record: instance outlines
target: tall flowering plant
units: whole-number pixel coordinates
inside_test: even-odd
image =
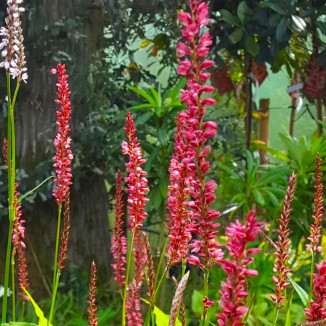
[[[52,165],[56,168],[56,176],[54,180],[55,188],[53,191],[53,195],[58,205],[58,214],[57,229],[53,273],[52,295],[51,306],[49,321],[52,322],[54,315],[55,302],[60,276],[64,263],[61,258],[65,257],[66,245],[63,243],[67,241],[69,225],[67,221],[70,211],[70,201],[68,199],[72,176],[70,167],[73,157],[71,149],[70,150],[71,139],[69,135],[70,129],[69,122],[71,118],[71,103],[69,99],[71,92],[69,91],[68,76],[66,72],[66,68],[64,64],[58,64],[56,68],[51,70],[51,74],[58,74],[57,85],[57,98],[54,102],[60,107],[57,111],[57,120],[56,124],[58,129],[56,136],[54,140],[54,145],[56,149],[56,154],[52,159],[56,162]],[[62,210],[63,204],[67,201],[65,208],[69,213],[65,214],[65,226],[63,234],[63,242],[61,252],[59,255],[60,231]]]
[[[7,16],[5,19],[5,26],[0,28],[0,34],[2,38],[0,45],[1,53],[3,59],[0,64],[0,67],[6,69],[7,105],[7,155],[8,177],[8,197],[9,225],[7,245],[6,260],[4,276],[4,292],[2,304],[2,323],[6,323],[7,313],[9,274],[12,251],[12,242],[14,223],[18,221],[16,217],[17,211],[16,184],[15,180],[16,176],[16,156],[15,125],[14,110],[18,94],[22,81],[26,82],[28,78],[25,58],[24,39],[21,24],[21,13],[24,12],[23,0],[7,0]],[[14,93],[11,91],[11,79],[16,79],[16,85]],[[15,296],[13,292],[13,316],[15,319]],[[12,272],[12,283],[15,284],[14,275]]]
[[[135,135],[136,131],[133,119],[129,112],[126,118],[126,124],[124,129],[129,141],[122,142],[122,153],[128,156],[129,160],[126,164],[126,169],[129,175],[124,179],[127,184],[128,199],[129,229],[131,232],[131,237],[127,255],[126,272],[124,279],[124,284],[122,314],[122,325],[126,325],[126,318],[127,316],[129,326],[137,326],[142,324],[142,318],[140,312],[139,292],[141,288],[143,277],[143,269],[146,262],[146,248],[140,230],[147,215],[145,210],[145,206],[148,201],[146,195],[149,191],[147,185],[146,172],[140,167],[147,162],[143,157],[141,148]],[[135,265],[134,276],[130,285],[128,285],[132,254],[134,254],[134,263]],[[116,228],[118,227],[116,222]]]
[[[214,87],[205,84],[211,78],[207,69],[213,66],[213,61],[205,59],[209,52],[209,48],[212,44],[212,38],[205,28],[209,23],[208,10],[208,4],[199,0],[189,0],[190,12],[182,12],[178,14],[178,19],[184,27],[182,31],[185,42],[177,43],[177,51],[180,58],[187,57],[180,61],[177,72],[188,78],[187,88],[181,91],[181,101],[185,103],[187,107],[186,111],[180,112],[177,119],[177,130],[175,136],[175,150],[170,167],[170,183],[168,197],[169,221],[167,225],[169,232],[170,243],[168,247],[171,265],[187,257],[191,232],[197,234],[199,239],[193,240],[190,246],[192,255],[186,259],[191,264],[198,265],[204,272],[204,307],[202,319],[206,319],[207,308],[213,303],[207,299],[209,272],[211,265],[222,258],[223,254],[216,239],[218,223],[214,221],[220,214],[210,207],[215,198],[214,191],[217,185],[214,181],[206,182],[206,174],[211,164],[205,159],[211,148],[205,144],[207,140],[215,135],[217,128],[216,123],[211,121],[204,122],[205,107],[215,105],[215,99],[208,97],[204,98],[203,94],[214,92]],[[193,199],[189,202],[189,196]]]

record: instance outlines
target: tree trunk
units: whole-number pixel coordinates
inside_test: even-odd
[[[22,85],[16,108],[16,120],[18,169],[23,169],[31,176],[35,175],[35,168],[40,162],[49,161],[55,154],[53,143],[56,131],[55,123],[57,106],[54,102],[56,90],[56,76],[50,75],[50,70],[59,62],[66,63],[70,86],[72,106],[72,128],[71,135],[74,143],[78,142],[80,135],[80,123],[88,113],[87,103],[88,91],[87,78],[92,55],[103,48],[103,30],[105,23],[100,6],[95,1],[91,2],[80,0],[32,0],[26,3],[26,11],[23,15],[26,55],[29,78],[27,85]],[[110,273],[109,232],[107,214],[107,197],[103,178],[90,173],[86,182],[80,182],[78,188],[73,186],[72,193],[72,213],[68,256],[70,262],[78,267],[88,270],[91,260],[95,260],[100,271],[99,275],[107,280]],[[23,216],[26,221],[27,248],[33,293],[40,297],[46,293],[46,284],[51,279],[57,218],[57,209],[53,198],[45,202],[38,200],[32,210]],[[7,228],[2,222],[1,239],[1,266],[2,266]],[[50,162],[45,168],[48,175],[55,170]],[[5,123],[1,121],[1,133]]]

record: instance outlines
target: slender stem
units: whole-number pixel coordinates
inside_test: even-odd
[[[150,306],[147,312],[146,318],[145,319],[144,326],[147,326],[150,321],[152,313],[153,313],[153,308],[155,304],[157,298],[161,287],[164,279],[165,279],[167,273],[169,269],[169,266],[166,266],[162,275],[156,288],[155,289],[155,294],[153,299],[150,303]]]
[[[168,242],[169,242],[169,239],[167,238],[160,256],[160,259],[156,272],[154,284],[154,288],[156,288],[157,283],[158,279],[163,263]]]
[[[15,215],[13,204],[14,199],[15,179],[15,151],[13,151],[14,146],[11,145],[15,142],[15,136],[12,131],[13,128],[12,123],[14,123],[12,106],[11,103],[10,76],[8,71],[6,76],[7,92],[7,145],[8,177],[8,195],[9,217],[9,225],[7,245],[6,260],[4,280],[4,291],[2,309],[2,323],[6,323],[7,311],[8,295],[9,279],[11,258],[12,236],[12,232]]]
[[[59,281],[61,273],[61,272],[59,269],[56,274],[56,276],[54,286],[52,292],[52,296],[51,305],[49,321],[50,325],[51,325],[53,320],[55,308],[55,301],[58,288]]]
[[[134,229],[131,234],[131,238],[128,250],[127,265],[125,279],[125,285],[123,295],[122,317],[122,326],[125,326],[126,324],[126,302],[127,292],[129,277],[130,269],[131,265],[132,251],[135,233],[137,231]]]
[[[309,304],[312,298],[313,284],[313,275],[315,268],[315,253],[316,252],[312,251],[311,262],[311,266],[310,279],[310,283],[308,299],[308,304]]]
[[[12,253],[11,258],[11,272],[12,290],[12,321],[15,322],[16,320],[16,307],[15,290],[15,255],[16,254]]]
[[[21,321],[24,321],[25,310],[26,304],[25,299],[22,304],[22,310],[20,318]]]
[[[57,230],[56,239],[55,252],[53,269],[54,269],[53,275],[52,294],[51,304],[50,317],[50,324],[52,321],[54,310],[54,306],[56,297],[57,287],[56,283],[57,284],[59,280],[60,274],[58,270],[57,264],[59,247],[60,235],[61,216],[62,210],[62,206],[61,203],[58,207],[58,213]]]
[[[206,267],[204,273],[204,298],[207,298],[208,294],[208,286],[209,274],[209,270],[206,265]],[[201,325],[205,325],[205,324],[207,317],[207,306],[206,308],[204,304],[203,308],[203,312],[201,318]]]
[[[273,321],[273,326],[276,326],[279,314],[280,308],[281,307],[276,307],[275,316],[274,323]]]

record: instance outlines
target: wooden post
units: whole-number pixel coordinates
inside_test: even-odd
[[[269,114],[270,100],[268,99],[261,99],[260,102],[260,111],[261,113],[259,123],[259,140],[263,142],[268,146],[269,140]],[[260,149],[259,151],[260,159],[261,164],[267,164],[269,163],[268,154],[265,150]]]

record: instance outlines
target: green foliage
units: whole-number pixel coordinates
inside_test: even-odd
[[[269,167],[267,168],[260,166],[259,159],[258,157],[254,157],[252,153],[248,151],[246,153],[246,168],[233,162],[233,168],[227,164],[219,162],[217,165],[220,170],[220,174],[218,174],[219,182],[219,193],[218,198],[224,200],[230,204],[236,206],[236,210],[232,214],[236,211],[243,210],[244,215],[256,207],[263,207],[270,213],[280,207],[281,199],[283,199],[285,194],[285,187],[286,177],[289,172],[289,168],[280,166]]]

